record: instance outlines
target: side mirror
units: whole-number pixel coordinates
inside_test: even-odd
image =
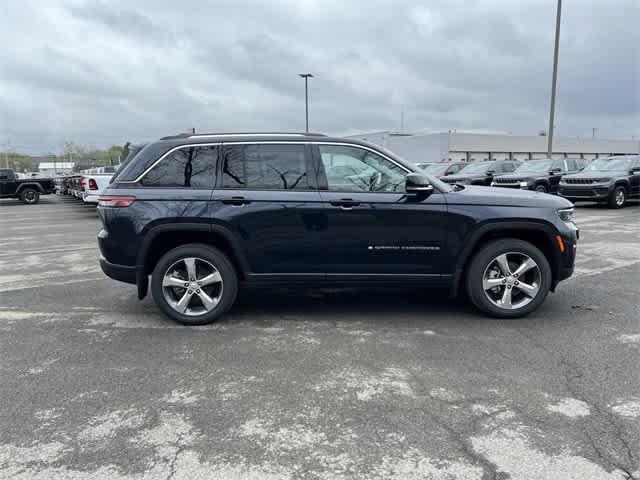
[[[494,176],[496,172],[495,170],[489,170],[486,172],[488,176]]]
[[[406,176],[406,180],[405,189],[407,193],[427,195],[431,194],[434,190],[434,188],[427,177],[421,174],[417,173],[411,173]]]
[[[549,174],[552,175],[557,174],[555,173],[559,173],[563,170],[561,168],[557,167],[549,170]]]

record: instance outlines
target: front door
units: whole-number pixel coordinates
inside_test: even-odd
[[[451,261],[445,248],[446,228],[446,205],[442,194],[435,193],[425,199],[405,194],[406,170],[389,159],[363,147],[318,144],[314,146],[314,155],[318,162],[320,195],[326,210],[327,222],[322,249],[322,257],[329,279],[333,275],[378,276],[430,276],[437,277],[446,270],[446,265]]]

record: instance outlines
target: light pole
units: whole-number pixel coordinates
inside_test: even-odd
[[[552,83],[551,100],[548,136],[548,146],[547,153],[548,157],[552,156],[553,147],[554,125],[555,106],[556,96],[557,75],[559,44],[560,30],[561,18],[562,0],[557,0],[557,10],[556,23],[555,40]]]
[[[308,79],[314,77],[314,75],[310,73],[302,73],[298,75],[303,78],[304,78],[305,84],[305,115],[306,123],[305,121],[306,129],[306,133],[310,132],[309,131],[309,120],[308,97]]]

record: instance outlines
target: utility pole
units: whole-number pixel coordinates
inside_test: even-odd
[[[553,149],[554,125],[555,107],[556,97],[557,75],[559,44],[560,30],[561,18],[562,0],[557,0],[557,7],[556,24],[555,39],[552,83],[551,100],[549,124],[548,135],[548,142],[547,155],[550,159],[552,155]]]
[[[592,128],[592,138],[595,138],[597,130],[598,130],[598,128],[594,128],[596,127]]]
[[[305,80],[305,85],[305,129],[306,133],[309,133],[309,116],[308,93],[308,79],[314,77],[314,75],[310,73],[302,73],[298,75]]]
[[[400,133],[404,133],[404,105],[402,105],[401,110]]]

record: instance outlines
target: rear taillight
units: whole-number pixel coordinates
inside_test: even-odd
[[[96,182],[95,179],[92,178],[88,180],[89,190],[98,190],[98,187]]]
[[[106,195],[102,196],[99,196],[98,201],[99,206],[120,208],[127,207],[134,203],[135,199],[135,196],[117,195]]]

